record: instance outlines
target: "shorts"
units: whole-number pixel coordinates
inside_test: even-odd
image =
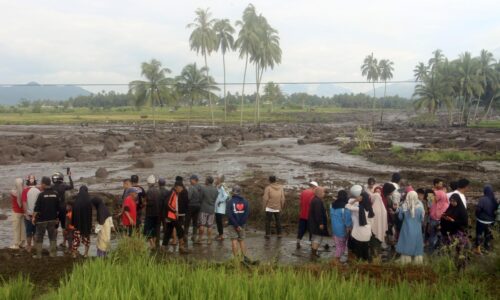
[[[233,227],[235,226],[230,226],[230,228],[228,231],[228,235],[229,239],[234,240],[243,241],[245,238],[245,230],[244,226],[240,231],[235,231],[237,230]]]
[[[24,219],[26,235],[28,238],[32,238],[35,234],[36,230],[36,226],[32,223],[31,217],[30,220]]]
[[[202,226],[207,227],[209,228],[213,226],[214,222],[215,214],[200,212],[199,216],[198,225],[198,226]]]
[[[313,233],[311,240],[312,243],[315,243],[321,245],[321,244],[323,240],[323,236],[319,235],[314,235]]]
[[[145,216],[144,229],[144,236],[148,237],[146,238],[151,238],[156,237],[157,233],[157,229],[158,223],[159,218],[155,216],[151,217],[152,216],[147,216],[146,218]]]

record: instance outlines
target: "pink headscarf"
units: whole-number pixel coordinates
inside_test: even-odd
[[[449,203],[447,196],[445,192],[441,190],[435,190],[434,192],[436,197],[436,201],[430,208],[430,215],[431,219],[438,221],[446,210],[448,209]]]

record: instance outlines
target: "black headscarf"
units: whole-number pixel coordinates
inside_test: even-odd
[[[106,219],[110,217],[111,215],[108,208],[107,207],[104,203],[102,199],[98,197],[94,197],[91,201],[95,208],[97,213],[97,221],[100,225],[104,225]]]
[[[362,200],[359,204],[359,222],[360,226],[364,226],[367,225],[367,221],[365,211],[368,211],[368,218],[372,218],[374,217],[374,213],[372,207],[369,194],[366,192],[362,192],[361,196]]]
[[[340,190],[337,195],[337,200],[332,203],[332,208],[334,209],[338,209],[345,208],[345,206],[348,202],[349,198],[348,193],[344,190]]]
[[[451,195],[450,202],[453,201],[457,202],[457,206],[449,205],[448,209],[446,210],[445,215],[450,217],[454,219],[454,223],[444,219],[441,220],[442,231],[451,233],[452,234],[456,233],[459,230],[464,230],[468,225],[468,218],[467,211],[459,195],[456,193]]]
[[[88,188],[85,186],[81,186],[73,206],[72,219],[72,224],[81,234],[86,236],[90,235],[91,231],[92,223],[92,205],[90,200],[90,196],[88,192]]]
[[[494,193],[493,189],[491,185],[486,185],[484,188],[484,196],[490,199],[491,203],[492,203],[492,207],[495,208],[495,211],[498,207],[498,203]]]
[[[382,192],[384,197],[386,197],[388,196],[396,190],[395,186],[391,183],[386,183],[383,185]]]

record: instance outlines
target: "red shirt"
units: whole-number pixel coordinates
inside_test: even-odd
[[[136,222],[136,204],[134,199],[130,196],[129,196],[124,200],[123,205],[124,211],[129,211],[128,212],[128,213],[134,222],[135,224]],[[122,224],[125,226],[130,226],[132,225],[129,220],[129,219],[124,212],[122,216]],[[128,210],[124,210],[126,209],[124,208],[128,208]]]
[[[306,189],[301,193],[300,198],[300,219],[307,220],[308,220],[310,203],[314,197],[314,192],[310,189]]]
[[[23,189],[22,194],[22,199],[23,207],[27,207],[27,195],[29,191],[31,188],[32,187],[27,187]]]
[[[17,196],[11,194],[11,197],[12,209],[14,213],[24,214],[24,209],[18,205],[17,200]]]

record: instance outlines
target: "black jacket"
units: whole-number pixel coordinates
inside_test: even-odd
[[[73,190],[74,188],[74,184],[71,177],[69,177],[69,185],[65,183],[54,183],[52,187],[54,191],[58,193],[60,198],[61,203],[61,207],[65,205],[65,192],[69,190]]]
[[[330,235],[328,233],[327,218],[326,211],[322,200],[315,196],[312,200],[310,204],[308,223],[310,233],[314,235],[326,236]],[[318,227],[323,224],[323,231]]]
[[[53,188],[48,188],[39,194],[35,204],[34,212],[37,213],[36,222],[43,222],[57,220],[62,211],[61,212],[60,198],[59,194],[52,189]]]

